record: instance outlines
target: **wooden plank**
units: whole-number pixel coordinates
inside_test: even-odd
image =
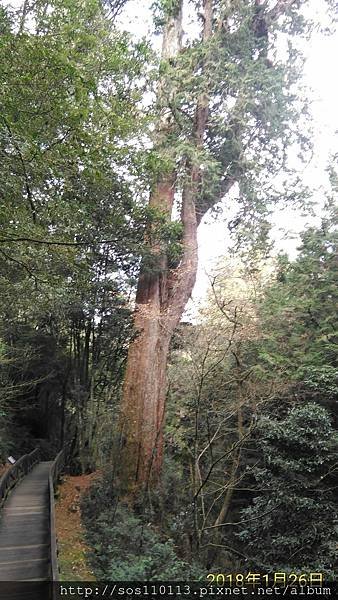
[[[34,579],[39,578],[46,579],[46,574],[48,571],[49,559],[40,559],[35,561],[28,561],[25,563],[16,563],[4,564],[0,565],[0,568],[2,581],[24,581],[28,579]]]
[[[51,464],[50,462],[42,462],[35,466],[31,472],[13,489],[6,501],[0,522],[0,581],[13,581],[44,580],[48,579],[50,570],[49,547],[49,493],[48,480]]]
[[[0,563],[7,562],[12,562],[18,558],[18,551],[20,554],[20,559],[23,560],[32,559],[34,560],[38,558],[44,559],[44,558],[48,557],[49,549],[49,544],[45,544],[35,545],[19,546],[0,548]]]

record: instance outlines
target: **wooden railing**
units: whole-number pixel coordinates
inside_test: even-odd
[[[53,581],[59,581],[59,576],[56,528],[55,525],[55,502],[54,495],[57,484],[65,463],[65,450],[61,450],[58,454],[52,464],[49,472],[48,485],[49,515],[49,547],[50,569],[49,577]],[[37,464],[41,459],[40,454],[40,450],[37,448],[29,454],[23,456],[3,474],[0,480],[0,508],[7,497],[9,492],[15,485],[19,481],[32,470],[33,466]]]
[[[16,484],[20,480],[27,474],[32,470],[33,466],[40,461],[40,452],[39,448],[35,448],[31,453],[24,455],[19,459],[3,474],[0,480],[0,507],[2,506],[9,492]]]
[[[65,462],[65,450],[61,450],[55,459],[51,467],[49,477],[49,505],[50,527],[50,575],[52,581],[58,581],[59,579],[58,557],[56,529],[55,522],[55,498],[54,500],[55,489],[60,475],[63,469]]]

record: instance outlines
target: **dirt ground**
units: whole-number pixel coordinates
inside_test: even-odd
[[[58,542],[59,554],[60,575],[62,580],[75,581],[94,581],[95,577],[88,564],[86,557],[88,549],[84,540],[84,527],[81,521],[80,501],[82,495],[99,473],[93,473],[88,475],[74,476],[65,475],[58,487],[58,498],[56,502],[56,526]]]

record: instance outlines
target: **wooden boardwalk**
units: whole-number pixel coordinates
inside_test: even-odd
[[[45,581],[50,579],[50,536],[49,494],[48,479],[53,462],[40,462],[13,488],[0,512],[0,581]]]

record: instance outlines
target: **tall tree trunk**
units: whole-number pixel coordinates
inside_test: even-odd
[[[180,320],[195,283],[197,268],[197,221],[195,203],[200,177],[200,168],[186,161],[186,180],[182,195],[181,221],[183,228],[181,261],[177,269],[169,270],[166,257],[161,256],[156,248],[151,248],[154,254],[158,253],[158,269],[152,273],[141,270],[137,288],[134,324],[138,334],[129,349],[121,409],[120,427],[121,431],[120,478],[123,488],[131,494],[157,481],[161,470],[163,451],[163,427],[165,411],[167,357],[171,338],[174,330]],[[162,55],[164,59],[171,58],[179,52],[181,46],[182,24],[182,3],[180,2],[174,15],[168,21],[165,29]],[[150,197],[149,204],[167,213],[170,220],[175,192],[175,173],[170,173],[161,178]],[[205,95],[200,96],[196,109],[193,138],[197,147],[202,144],[208,116],[208,101]],[[211,35],[212,10],[211,0],[204,0],[204,41]],[[164,112],[159,121],[158,140],[170,132],[170,121]],[[160,83],[159,94],[163,91]]]

